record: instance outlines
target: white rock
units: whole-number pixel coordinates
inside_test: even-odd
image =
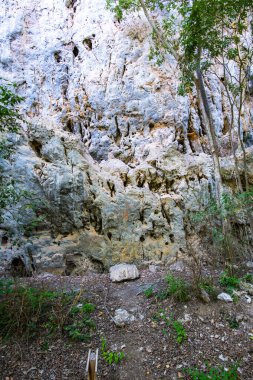
[[[133,280],[139,278],[139,272],[135,264],[129,264],[121,263],[123,264],[118,264],[110,268],[110,278],[112,282],[119,282],[127,280]]]
[[[233,302],[233,301],[232,297],[228,294],[224,292],[222,293],[221,293],[217,296],[217,300],[218,299],[222,301],[229,302]]]
[[[246,295],[244,296],[247,304],[251,304],[252,300],[250,296]]]
[[[185,271],[185,266],[183,262],[182,261],[178,261],[176,262],[169,267],[171,271],[181,272]]]
[[[135,319],[135,317],[127,312],[127,310],[123,309],[118,309],[115,311],[114,320],[116,324],[116,325],[121,327],[125,325],[125,324],[129,324],[129,323],[134,321]]]
[[[158,269],[159,268],[155,265],[151,264],[149,267],[149,271],[153,273],[156,273]]]
[[[220,354],[219,357],[220,360],[224,361],[228,361],[228,358],[224,356],[222,355],[224,354]]]

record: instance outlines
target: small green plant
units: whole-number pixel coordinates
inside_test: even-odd
[[[213,367],[207,366],[207,369],[203,371],[195,368],[193,369],[189,369],[185,371],[190,377],[191,380],[235,380],[239,379],[237,371],[238,366],[234,365],[229,369],[228,370],[223,368],[224,367]]]
[[[162,332],[165,336],[168,332],[168,329],[171,328],[176,335],[176,339],[177,343],[182,344],[186,339],[187,341],[187,334],[185,329],[182,323],[178,320],[174,320],[173,315],[169,317],[166,315],[164,310],[160,309],[157,313],[154,314],[153,319],[158,322],[159,321],[163,321],[165,324],[166,328],[162,328]]]
[[[208,278],[203,278],[201,282],[198,285],[199,288],[205,290],[212,299],[216,299],[218,294],[218,292],[212,283],[212,281]]]
[[[184,340],[187,340],[187,336],[186,331],[183,325],[180,321],[176,320],[174,321],[173,321],[172,325],[177,335],[177,337],[176,339],[179,344],[182,344]]]
[[[154,291],[153,287],[151,287],[147,288],[147,289],[143,291],[144,295],[148,298],[150,298],[154,295]]]
[[[42,346],[40,346],[42,351],[48,351],[49,349],[49,342],[46,340],[44,340],[41,345]]]
[[[125,356],[124,352],[120,351],[122,352],[109,351],[107,347],[107,343],[105,339],[106,338],[102,338],[101,348],[102,356],[108,364],[112,365],[113,364],[117,364],[121,362],[124,358]]]
[[[221,275],[219,281],[219,282],[221,286],[225,287],[228,292],[232,292],[234,289],[238,289],[241,281],[238,277],[234,276],[231,276],[227,273],[229,272],[224,271]]]
[[[242,279],[244,281],[248,283],[253,283],[253,275],[249,273],[245,275]]]
[[[232,318],[228,320],[228,321],[230,328],[234,329],[238,329],[239,327],[239,322],[235,319],[237,318]]]
[[[3,279],[4,280],[0,280],[0,296],[6,295],[12,293],[13,289],[13,284],[15,283],[11,280],[7,280]]]
[[[166,290],[167,296],[172,296],[177,300],[181,302],[183,302],[188,301],[190,297],[189,292],[189,286],[183,279],[177,278],[172,275],[167,275],[165,278],[168,284],[168,286]]]

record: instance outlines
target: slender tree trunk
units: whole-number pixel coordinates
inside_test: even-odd
[[[200,94],[206,120],[207,129],[209,142],[211,150],[212,157],[214,165],[214,170],[216,197],[217,203],[221,209],[221,198],[223,191],[222,177],[221,175],[219,155],[219,151],[216,139],[215,129],[212,118],[209,104],[204,83],[203,76],[199,66],[196,72],[197,80],[195,80],[195,84]]]

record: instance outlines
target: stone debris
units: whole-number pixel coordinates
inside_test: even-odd
[[[175,264],[170,265],[169,269],[172,271],[179,272],[184,272],[186,268],[184,263],[182,261],[178,261],[174,263]]]
[[[135,264],[129,264],[121,263],[123,264],[118,264],[110,268],[110,278],[112,282],[120,282],[128,280],[134,280],[140,277],[139,272]]]
[[[135,317],[129,313],[128,312],[127,310],[123,309],[120,308],[120,309],[115,310],[114,321],[117,326],[122,327],[125,325],[130,323],[134,321],[135,319]]]
[[[249,283],[243,282],[240,283],[240,288],[245,291],[250,295],[253,296],[253,285]]]
[[[149,267],[149,271],[152,273],[156,273],[159,269],[160,268],[156,265],[151,264]]]
[[[228,294],[224,292],[222,293],[220,293],[217,297],[217,299],[225,302],[233,302],[233,301],[232,297]]]

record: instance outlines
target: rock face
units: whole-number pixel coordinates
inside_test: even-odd
[[[110,278],[112,282],[121,282],[127,280],[133,280],[139,278],[139,272],[135,264],[129,264],[121,263],[123,264],[118,264],[110,268]]]
[[[19,236],[19,245],[15,246],[10,238],[3,248],[2,262],[7,263],[15,256],[23,253],[36,269],[69,274],[80,274],[88,270],[102,270],[117,262],[161,261],[169,264],[186,253],[185,210],[193,211],[198,209],[199,200],[208,201],[213,184],[212,177],[213,172],[212,161],[209,154],[206,131],[199,111],[195,93],[192,98],[179,96],[177,92],[179,77],[174,59],[170,56],[162,67],[148,60],[151,31],[144,15],[132,15],[120,23],[106,10],[104,0],[80,0],[76,1],[46,0],[42,2],[10,0],[2,5],[0,25],[1,61],[0,76],[16,82],[19,94],[24,96],[23,111],[29,123],[24,126],[24,134],[18,137],[16,152],[11,161],[3,162],[4,172],[17,180],[24,189],[33,190],[37,197],[47,203],[47,223],[25,237]],[[222,85],[215,76],[210,76],[208,88],[217,136],[225,148],[228,144],[228,136],[224,124],[229,112]],[[7,212],[0,233],[2,238],[11,234],[17,237],[20,225],[25,227],[34,215],[32,211],[24,213],[18,224],[14,215],[21,212],[14,209],[11,214]],[[234,177],[230,157],[223,157],[222,170],[228,182]],[[250,107],[245,110],[245,121],[249,120],[253,112]],[[249,148],[249,162],[253,162],[251,146]],[[253,163],[248,177],[253,181]]]

